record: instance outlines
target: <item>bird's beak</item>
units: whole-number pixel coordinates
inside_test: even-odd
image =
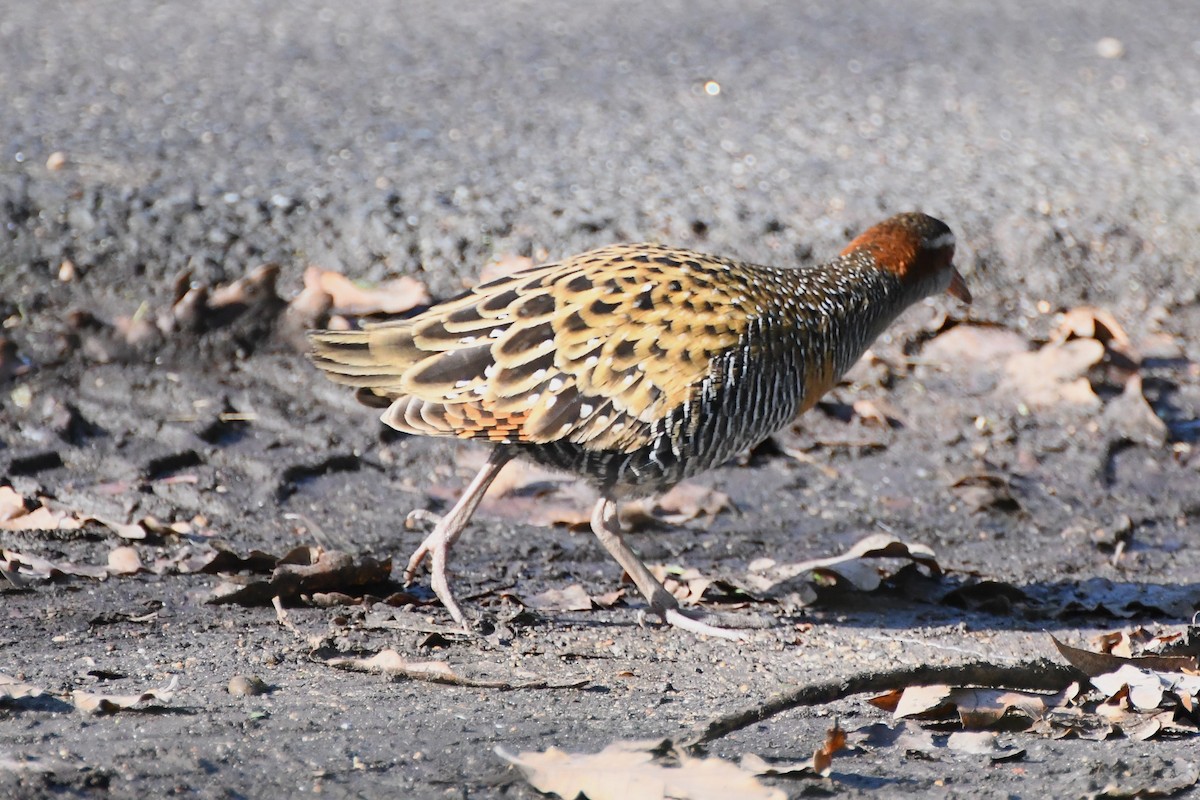
[[[951,266],[952,274],[950,284],[945,292],[966,304],[972,304],[972,296],[962,275],[953,267]]]

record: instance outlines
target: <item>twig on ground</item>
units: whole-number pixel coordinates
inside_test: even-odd
[[[945,684],[1058,692],[1075,682],[1086,682],[1087,676],[1075,668],[1053,662],[1047,659],[1038,659],[1015,665],[999,665],[981,662],[944,666],[921,665],[882,672],[863,673],[841,680],[804,685],[775,695],[760,704],[715,717],[697,727],[680,741],[681,746],[690,750],[794,708],[833,702],[859,693],[880,692],[914,686]]]

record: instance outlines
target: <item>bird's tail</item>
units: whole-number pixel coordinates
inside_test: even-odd
[[[399,390],[403,375],[416,362],[429,354],[421,351],[414,343],[411,325],[383,323],[368,326],[361,330],[351,331],[315,330],[308,333],[312,348],[309,357],[333,382],[373,391],[378,396],[395,395]]]

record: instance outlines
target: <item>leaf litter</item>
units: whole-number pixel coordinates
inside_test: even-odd
[[[763,785],[752,771],[717,757],[697,758],[677,749],[668,741],[621,741],[612,743],[598,753],[571,753],[552,747],[542,752],[521,752],[515,755],[500,747],[495,748],[499,757],[520,770],[530,784],[538,791],[570,800],[583,796],[591,800],[661,800],[668,797],[677,800],[785,800],[787,794],[780,789]]]
[[[117,694],[95,693],[78,690],[72,691],[70,697],[77,710],[87,714],[98,715],[112,714],[122,711],[161,711],[167,709],[178,687],[178,676],[173,676],[167,686],[132,694]]]
[[[111,714],[123,711],[166,711],[178,688],[178,676],[172,676],[167,686],[138,693],[126,694],[95,693],[82,690],[75,690],[60,696],[47,692],[43,688],[8,675],[0,674],[0,708],[7,704],[19,705],[25,701],[53,696],[58,704],[53,710],[68,710],[72,707],[84,714],[95,715]]]
[[[336,656],[321,659],[326,665],[345,670],[381,674],[397,679],[405,679],[467,687],[499,689],[503,690],[577,688],[588,683],[580,680],[554,681],[525,670],[488,662],[452,665],[442,660],[409,660],[389,647],[370,657]]]
[[[1200,673],[1196,655],[1170,656],[1155,654],[1124,656],[1072,647],[1050,637],[1063,658],[1080,673],[1080,681],[1053,693],[943,684],[926,684],[901,687],[870,699],[869,703],[892,713],[895,719],[913,719],[936,723],[951,721],[964,731],[1026,730],[1053,738],[1069,736],[1098,740],[1120,733],[1140,741],[1158,735],[1195,735],[1200,733]],[[1179,637],[1168,635],[1175,642]]]
[[[870,592],[879,588],[887,573],[885,566],[880,563],[881,559],[913,562],[937,576],[942,572],[933,550],[924,545],[905,542],[888,534],[878,533],[866,536],[841,555],[793,563],[779,564],[770,559],[761,559],[754,562],[749,584],[752,590],[766,592],[794,579],[812,576],[829,579],[861,592]]]
[[[352,602],[360,602],[371,590],[388,592],[392,567],[390,558],[379,560],[367,555],[325,550],[319,547],[298,547],[270,563],[270,577],[264,580],[249,576],[223,574],[223,581],[214,590],[207,602],[213,604],[265,605],[277,598],[286,603],[312,602],[317,595],[343,594]],[[259,567],[265,566],[262,558],[253,561]]]

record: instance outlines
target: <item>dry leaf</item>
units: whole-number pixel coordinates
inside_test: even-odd
[[[654,498],[634,500],[625,503],[621,509],[621,521],[635,530],[640,523],[653,522],[671,525],[680,525],[701,517],[711,520],[718,514],[732,506],[728,495],[715,489],[690,482],[682,482],[664,494]]]
[[[160,709],[170,702],[178,685],[178,676],[173,676],[169,684],[165,688],[151,690],[138,694],[118,695],[112,694],[94,693],[78,690],[72,692],[71,699],[77,709],[83,712],[97,715],[115,713],[122,710],[130,710],[139,711]]]
[[[0,524],[27,514],[23,497],[10,486],[0,486]]]
[[[962,365],[991,367],[1013,355],[1027,352],[1029,348],[1027,340],[1020,334],[1002,327],[960,324],[940,334],[923,346],[920,354],[922,360],[934,361],[953,365],[957,368]]]
[[[41,696],[44,690],[34,685],[20,681],[14,677],[0,673],[0,704],[5,700],[19,700],[27,697],[34,698]]]
[[[295,602],[307,594],[340,592],[361,597],[364,590],[380,586],[389,580],[392,566],[390,559],[379,560],[363,555],[353,555],[339,551],[326,551],[320,548],[297,547],[277,561],[269,580],[239,580],[231,578],[216,588],[207,602],[211,604],[263,605],[277,597],[286,602]]]
[[[1129,665],[1150,670],[1171,672],[1194,671],[1200,669],[1200,660],[1193,656],[1160,656],[1154,655],[1131,658],[1109,653],[1098,653],[1069,646],[1051,635],[1052,642],[1066,661],[1077,669],[1090,677],[1115,672],[1125,665]]]
[[[1058,695],[1048,695],[1014,690],[971,688],[960,688],[951,693],[950,699],[957,708],[959,717],[964,727],[969,730],[987,728],[1015,715],[1026,718],[1031,722],[1040,719],[1049,708],[1064,704],[1065,697]]]
[[[801,761],[788,761],[777,759],[768,760],[752,753],[745,753],[739,759],[739,764],[742,769],[758,776],[772,776],[792,778],[817,777],[812,759]]]
[[[305,272],[304,280],[306,289],[322,292],[328,296],[334,310],[338,313],[360,316],[374,314],[398,314],[431,303],[432,299],[425,284],[410,276],[403,276],[383,283],[373,288],[362,287],[340,273],[311,266]],[[310,295],[306,302],[313,302]]]
[[[893,689],[883,694],[866,700],[874,706],[890,713],[894,713],[904,692],[904,689]]]
[[[1173,695],[1176,699],[1185,694],[1195,700],[1200,694],[1200,675],[1154,671],[1127,663],[1122,665],[1114,672],[1090,677],[1091,684],[1111,699],[1123,691],[1127,693],[1130,704],[1135,708],[1143,711],[1158,709],[1166,694]]]
[[[108,573],[115,575],[132,575],[143,569],[142,562],[136,549],[132,547],[117,547],[108,554]]]
[[[52,579],[64,576],[76,576],[93,578],[102,580],[108,577],[108,570],[104,567],[76,564],[69,562],[53,562],[37,556],[5,549],[0,551],[0,571],[13,574],[18,578]]]
[[[515,756],[497,747],[497,755],[520,770],[530,784],[539,791],[572,800],[582,795],[591,800],[728,800],[786,800],[784,791],[762,785],[756,776],[734,764],[715,758],[700,759],[680,754],[677,765],[656,763],[654,751],[616,743],[595,754],[572,754],[553,747],[544,752],[523,752]]]
[[[369,658],[335,657],[323,662],[334,667],[355,671],[377,673],[407,679],[469,687],[505,689],[567,688],[577,688],[587,681],[552,682],[528,671],[506,667],[498,663],[480,663],[469,665],[451,665],[444,661],[410,661],[391,648],[384,650]]]
[[[523,460],[513,460],[507,464],[490,487],[477,511],[483,517],[509,519],[540,527],[584,525],[590,521],[591,510],[597,496],[595,490],[585,482],[573,479]],[[486,453],[473,448],[463,452],[459,463],[467,469],[475,470],[482,466]],[[429,489],[430,495],[447,502],[456,501],[463,490],[444,486],[434,486]]]
[[[903,427],[898,411],[884,400],[880,399],[856,399],[852,404],[853,411],[865,424],[887,429],[899,427]]]
[[[515,460],[508,463],[488,489],[479,508],[480,515],[510,519],[537,526],[572,525],[587,525],[598,493],[588,484],[524,460]],[[677,525],[702,517],[710,519],[732,506],[728,495],[717,490],[685,481],[657,498],[630,501],[621,505],[621,521],[628,527],[636,528],[647,523]],[[465,452],[458,462],[465,468],[475,470],[482,466],[486,454],[474,449]],[[461,490],[438,486],[430,489],[430,494],[448,502],[456,500]]]
[[[528,608],[551,611],[590,611],[593,607],[591,598],[580,584],[572,584],[562,589],[550,589],[544,592],[526,597],[522,599],[522,604]]]
[[[980,472],[963,476],[952,483],[951,488],[957,489],[962,500],[974,513],[992,509],[999,511],[1010,512],[1020,511],[1022,507],[1013,492],[1011,482],[1004,475],[988,472]]]
[[[650,571],[661,584],[683,605],[696,605],[703,599],[705,592],[715,583],[712,579],[705,576],[696,568],[683,568],[659,564],[646,565]]]
[[[1074,406],[1084,410],[1100,409],[1100,400],[1093,390],[1087,376],[1088,371],[1103,359],[1105,352],[1104,345],[1095,339],[1075,339],[1059,344],[1047,344],[1037,351],[1010,356],[1005,363],[1001,387],[1015,393],[1031,407],[1044,409],[1062,405]]]
[[[1129,440],[1155,448],[1164,447],[1169,437],[1169,429],[1165,422],[1156,414],[1144,395],[1142,378],[1140,374],[1135,373],[1127,380],[1122,394],[1109,402],[1104,410],[1101,424],[1103,429],[1113,432]]]
[[[908,559],[922,565],[937,574],[941,572],[932,549],[923,545],[906,543],[886,534],[872,534],[859,541],[847,552],[839,556],[790,564],[779,564],[752,577],[754,588],[763,590],[806,573],[816,573],[840,579],[860,591],[872,591],[878,588],[882,581],[879,566],[870,560],[882,558]]]
[[[1058,326],[1050,335],[1050,341],[1055,344],[1061,344],[1073,339],[1096,339],[1110,349],[1133,357],[1133,348],[1131,340],[1113,315],[1106,310],[1090,306],[1081,306],[1065,312]]]
[[[77,529],[83,526],[83,522],[78,518],[66,512],[55,512],[46,506],[40,504],[33,509],[21,514],[17,514],[0,523],[0,529],[14,531],[35,530],[70,530]]]
[[[0,487],[0,530],[24,531],[31,530],[77,530],[89,523],[97,523],[108,528],[122,538],[135,540],[146,539],[146,530],[138,523],[125,524],[94,516],[65,511],[57,511],[51,508],[46,498],[26,501],[10,487]]]
[[[953,715],[954,705],[950,698],[954,690],[950,685],[929,685],[927,686],[910,686],[902,690],[894,708],[893,716],[898,719],[910,718],[923,719],[943,719]]]
[[[835,719],[834,725],[827,731],[826,738],[822,746],[815,751],[812,760],[813,770],[819,775],[825,777],[829,776],[834,755],[846,746],[846,733]]]
[[[956,715],[967,730],[988,728],[1013,715],[1027,718],[1031,722],[1041,719],[1049,709],[1063,704],[1066,700],[1065,694],[1051,695],[1004,689],[978,688],[956,688],[944,685],[906,687],[903,691],[892,714],[897,718],[943,719]]]
[[[270,297],[276,297],[275,286],[280,270],[278,264],[265,264],[257,267],[247,274],[229,283],[212,288],[207,300],[207,308],[214,310],[234,306],[248,306],[255,305]]]
[[[1030,728],[1030,732],[1056,739],[1071,737],[1092,741],[1102,741],[1113,735],[1115,729],[1111,723],[1096,713],[1086,713],[1079,707],[1050,709],[1043,719],[1038,721]]]

